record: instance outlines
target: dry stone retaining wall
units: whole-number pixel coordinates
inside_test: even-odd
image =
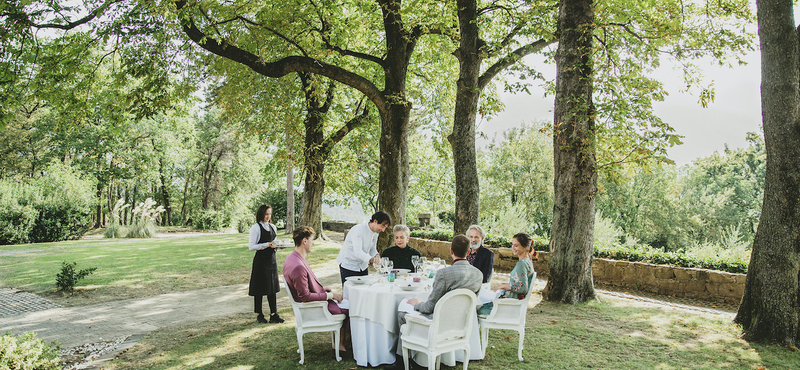
[[[732,304],[738,304],[743,294],[746,274],[742,274],[692,268],[685,268],[645,263],[595,258],[592,263],[594,282],[601,284],[623,287],[666,295],[708,300],[717,300]],[[408,244],[421,251],[424,256],[444,258],[450,262],[450,242],[445,242],[411,237]],[[502,271],[510,271],[515,265],[517,260],[510,248],[488,248],[495,252],[495,269]],[[532,261],[538,276],[549,276],[548,261],[550,255],[546,252],[539,252],[539,261]]]

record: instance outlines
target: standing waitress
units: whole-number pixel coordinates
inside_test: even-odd
[[[280,289],[279,285],[276,258],[276,247],[273,242],[276,238],[277,232],[276,226],[270,223],[272,212],[271,206],[262,205],[258,208],[256,216],[257,222],[251,228],[249,234],[249,249],[256,251],[253,261],[249,290],[249,295],[254,297],[254,312],[258,314],[257,323],[283,323],[284,321],[277,313],[276,295]],[[269,321],[265,319],[262,309],[263,296],[267,296],[271,314]]]

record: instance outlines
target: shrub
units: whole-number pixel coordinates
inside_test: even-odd
[[[204,230],[209,230],[218,231],[222,229],[224,225],[225,217],[224,213],[219,211],[211,210],[205,210],[198,214],[194,218],[194,222],[193,227],[197,229]]]
[[[440,223],[446,225],[453,225],[455,220],[455,213],[451,211],[442,211],[437,214]]]
[[[104,237],[109,238],[120,238],[125,236],[125,230],[120,224],[120,212],[131,205],[125,204],[124,199],[119,199],[116,203],[114,207],[111,212],[111,221],[106,227],[104,233]]]
[[[0,183],[0,187],[5,188],[0,191],[0,245],[11,244],[20,244],[29,242],[29,235],[34,226],[38,213],[34,207],[30,204],[24,205],[19,204],[18,199],[12,195],[13,189],[12,184]]]
[[[70,167],[59,164],[53,164],[46,169],[46,175],[34,181],[33,185],[41,192],[41,197],[34,206],[39,212],[36,222],[28,237],[32,243],[79,239],[89,230],[91,207],[94,201],[91,182],[81,179]]]
[[[137,207],[132,210],[132,224],[127,234],[127,238],[152,238],[156,234],[155,225],[156,218],[165,210],[162,206],[154,207],[156,203],[151,198],[147,198],[144,202],[140,203]]]
[[[19,336],[14,336],[11,332],[7,332],[0,337],[0,369],[50,370],[53,369],[60,369],[58,353],[59,346],[54,342],[49,345],[41,339],[37,339],[35,333],[27,332]]]
[[[68,263],[65,261],[62,263],[61,272],[56,275],[56,282],[57,290],[65,292],[72,292],[79,281],[98,269],[95,267],[84,269],[76,272],[77,262]]]

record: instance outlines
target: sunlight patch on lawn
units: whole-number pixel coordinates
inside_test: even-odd
[[[92,256],[86,257],[89,259],[93,259],[100,258],[109,257],[109,255],[95,255],[97,256]]]
[[[193,260],[209,260],[214,258],[210,256],[205,256],[207,257],[201,257],[190,259]]]

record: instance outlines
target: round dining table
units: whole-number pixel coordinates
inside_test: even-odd
[[[399,285],[399,280],[393,283],[387,282],[385,277],[380,278],[376,275],[371,275],[373,281],[369,283],[355,284],[350,281],[346,282],[343,289],[343,298],[349,301],[349,311],[353,353],[354,358],[359,366],[376,366],[395,363],[396,353],[395,349],[400,332],[398,322],[398,306],[402,300],[414,298],[425,301],[430,293],[430,288],[434,279],[424,279],[418,288],[411,290],[404,290]],[[471,338],[471,360],[483,359],[483,355],[480,345],[476,314],[474,329]],[[450,356],[442,356],[441,363],[450,366],[454,366],[456,361],[463,361],[463,353],[458,352]]]

